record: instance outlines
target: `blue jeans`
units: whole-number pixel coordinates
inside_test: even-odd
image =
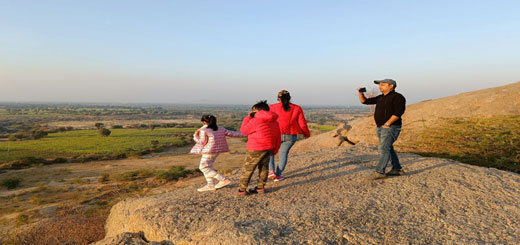
[[[274,156],[270,157],[269,167],[269,171],[275,171],[276,176],[281,176],[281,175],[285,168],[288,160],[288,157],[289,151],[293,145],[294,145],[297,140],[297,135],[281,135],[281,143],[278,154],[279,154],[279,161],[278,165],[275,170]]]
[[[398,138],[401,130],[401,126],[395,126],[391,125],[390,128],[386,128],[380,127],[377,128],[377,134],[379,141],[378,149],[379,153],[379,162],[376,167],[376,171],[380,173],[384,173],[389,161],[391,161],[392,169],[395,170],[399,170],[402,168],[399,161],[397,154],[394,149],[393,144]]]

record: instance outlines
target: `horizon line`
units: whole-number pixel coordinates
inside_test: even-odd
[[[212,103],[214,104],[206,103],[192,103],[170,102],[76,102],[54,101],[4,101],[0,100],[0,104],[59,104],[82,105],[173,105],[196,106],[252,106],[248,104],[244,104],[222,103]],[[355,105],[342,105],[320,104],[297,104],[303,107],[363,107],[363,104]],[[269,104],[275,104],[274,102]]]

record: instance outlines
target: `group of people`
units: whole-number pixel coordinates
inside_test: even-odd
[[[202,155],[199,168],[204,175],[207,182],[206,186],[196,189],[200,192],[211,191],[230,185],[231,181],[213,169],[213,164],[220,153],[229,152],[226,136],[233,137],[248,137],[247,150],[245,160],[239,180],[238,194],[243,195],[265,193],[265,186],[268,179],[272,179],[276,182],[286,179],[282,174],[287,164],[289,152],[300,134],[307,138],[311,136],[302,108],[295,104],[291,103],[291,97],[289,91],[283,90],[278,93],[277,99],[279,103],[268,105],[267,101],[261,101],[252,106],[250,113],[244,118],[239,132],[235,132],[217,125],[217,118],[212,115],[203,115],[201,119],[203,126],[195,132],[193,138],[196,143],[189,153]],[[372,104],[376,105],[374,116],[377,127],[377,135],[379,139],[379,160],[374,173],[374,179],[383,178],[390,175],[404,175],[403,171],[393,145],[400,133],[402,125],[402,115],[404,114],[406,101],[403,95],[394,91],[398,83],[391,79],[373,81],[378,85],[382,94],[371,98],[366,98],[363,91],[358,88],[360,102],[367,105]],[[258,168],[259,175],[257,187],[247,189],[249,183],[254,172]],[[389,161],[392,166],[391,172],[384,173]],[[275,164],[275,157],[278,153],[278,164]]]
[[[213,165],[219,153],[230,152],[225,137],[247,137],[247,153],[240,177],[238,194],[243,195],[261,193],[265,193],[265,185],[268,178],[272,179],[276,182],[284,180],[283,172],[287,163],[289,151],[296,141],[299,134],[303,134],[307,138],[311,136],[302,108],[295,104],[291,103],[291,97],[289,91],[283,90],[278,93],[277,99],[279,103],[268,105],[267,101],[261,101],[252,106],[251,111],[242,121],[240,132],[236,132],[217,126],[217,118],[212,115],[203,115],[201,119],[203,126],[194,133],[195,144],[190,153],[202,155],[199,168],[206,178],[207,184],[197,189],[199,192],[212,191],[228,185],[232,182],[214,170]],[[258,168],[259,178],[257,186],[248,190],[247,187],[256,168]],[[279,154],[278,164],[275,164],[275,154]],[[214,183],[215,178],[219,183]]]

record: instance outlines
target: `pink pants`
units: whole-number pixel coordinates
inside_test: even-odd
[[[214,178],[220,181],[220,180],[224,179],[224,177],[213,169],[213,165],[215,161],[219,154],[203,154],[201,158],[199,169],[204,175],[209,186],[214,184],[213,180]]]

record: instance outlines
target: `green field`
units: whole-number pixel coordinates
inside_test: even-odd
[[[311,129],[315,129],[320,131],[321,132],[326,132],[331,131],[337,128],[337,126],[329,125],[309,125],[310,130]]]
[[[182,146],[186,142],[183,135],[188,135],[194,132],[196,128],[159,128],[154,130],[144,129],[111,129],[112,133],[107,137],[100,136],[97,130],[82,130],[50,134],[46,137],[38,140],[18,141],[4,142],[0,143],[0,163],[2,163],[30,158],[37,158],[48,159],[81,157],[87,155],[118,155],[123,154],[130,155],[134,154],[139,155],[140,152],[167,145]],[[157,141],[154,145],[151,141]]]

